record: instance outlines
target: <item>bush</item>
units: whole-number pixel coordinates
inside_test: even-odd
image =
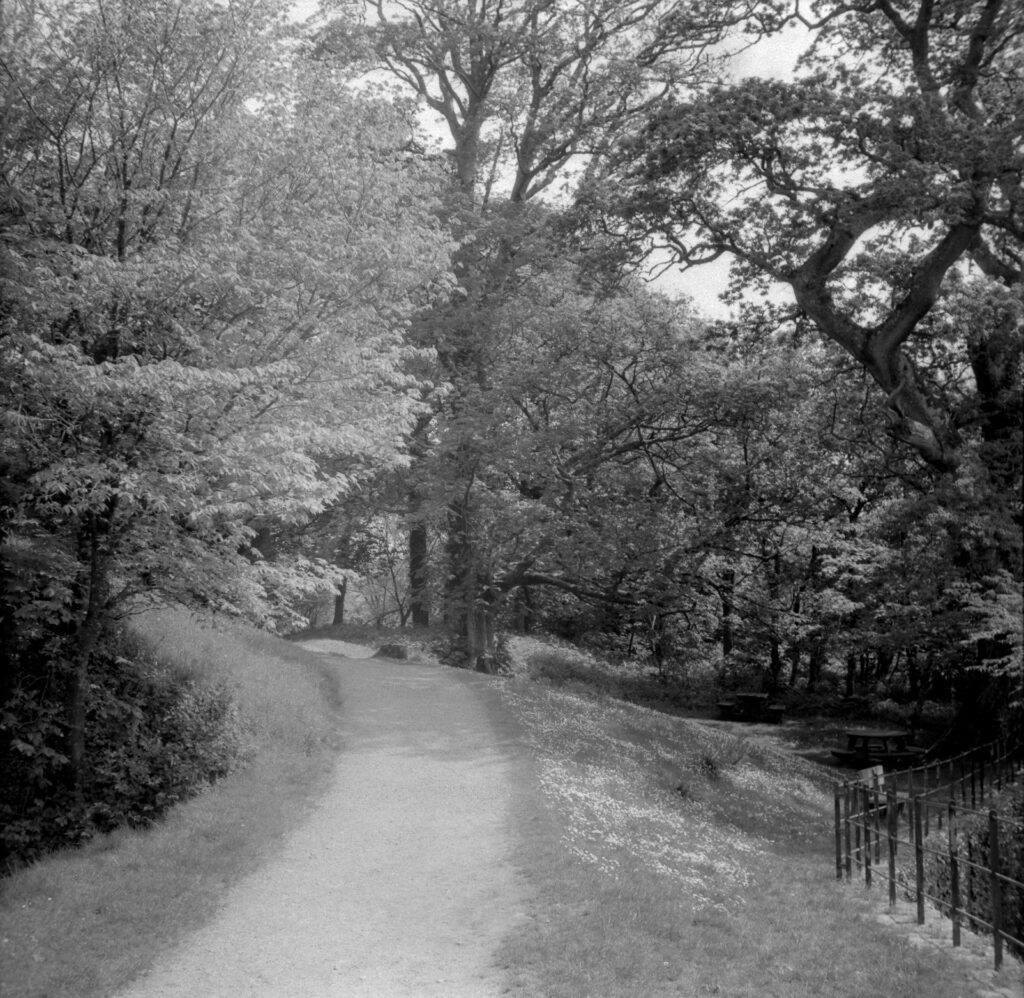
[[[86,782],[80,799],[70,788],[68,759],[65,754],[64,692],[59,666],[52,669],[45,682],[23,683],[0,709],[0,865],[11,869],[55,849],[77,845],[95,834],[125,824],[136,827],[151,823],[174,804],[193,795],[234,768],[245,755],[242,728],[229,691],[223,686],[207,687],[186,676],[157,665],[142,647],[120,638],[117,651],[95,655],[86,704]]]

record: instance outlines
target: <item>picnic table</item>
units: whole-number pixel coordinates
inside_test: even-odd
[[[899,769],[912,766],[923,758],[924,749],[908,744],[908,733],[901,729],[874,729],[856,728],[845,730],[847,744],[845,748],[833,749],[832,754],[844,765],[860,769],[880,765],[887,769]]]
[[[743,692],[724,699],[716,704],[723,719],[734,721],[780,723],[784,712],[784,705],[772,703],[769,693]]]

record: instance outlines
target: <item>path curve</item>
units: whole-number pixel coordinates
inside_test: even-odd
[[[308,820],[289,838],[279,855],[228,893],[218,917],[161,958],[122,998],[431,998],[485,998],[502,992],[502,974],[493,965],[493,951],[525,912],[524,894],[512,864],[511,810],[518,748],[492,719],[496,694],[488,678],[455,670],[383,659],[355,659],[331,654],[330,667],[339,669],[343,702],[343,745],[331,786]],[[336,648],[354,654],[353,648],[317,640],[306,645],[325,654]]]

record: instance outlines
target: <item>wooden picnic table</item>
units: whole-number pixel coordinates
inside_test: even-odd
[[[777,723],[781,721],[784,710],[782,705],[772,703],[770,694],[757,692],[740,692],[717,703],[721,715],[724,719],[751,722],[762,722]]]
[[[842,764],[859,769],[880,765],[887,769],[899,769],[912,766],[921,760],[925,750],[908,744],[908,732],[901,729],[879,729],[855,728],[845,730],[847,744],[845,748],[833,749],[832,753]]]

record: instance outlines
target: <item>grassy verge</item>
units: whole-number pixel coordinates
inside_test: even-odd
[[[511,981],[510,992],[526,998],[704,996],[803,998],[857,998],[868,995],[908,998],[961,998],[981,991],[975,973],[1017,995],[1019,964],[992,978],[985,960],[969,962],[951,951],[916,945],[913,935],[878,922],[881,897],[835,882],[828,775],[812,763],[764,744],[745,741],[719,728],[635,706],[593,691],[581,675],[555,686],[519,678],[503,683],[503,699],[520,724],[533,751],[547,814],[521,824],[520,866],[537,894],[533,913],[504,945],[500,957]]]
[[[143,616],[136,627],[169,665],[209,682],[226,682],[234,689],[252,754],[247,765],[196,798],[173,809],[165,820],[146,832],[123,830],[96,839],[81,850],[56,854],[14,875],[0,885],[0,994],[7,998],[95,998],[111,995],[147,968],[156,954],[213,916],[224,889],[257,867],[313,805],[328,776],[334,755],[338,694],[320,658],[289,643],[244,627],[204,628],[184,612],[164,611]]]

